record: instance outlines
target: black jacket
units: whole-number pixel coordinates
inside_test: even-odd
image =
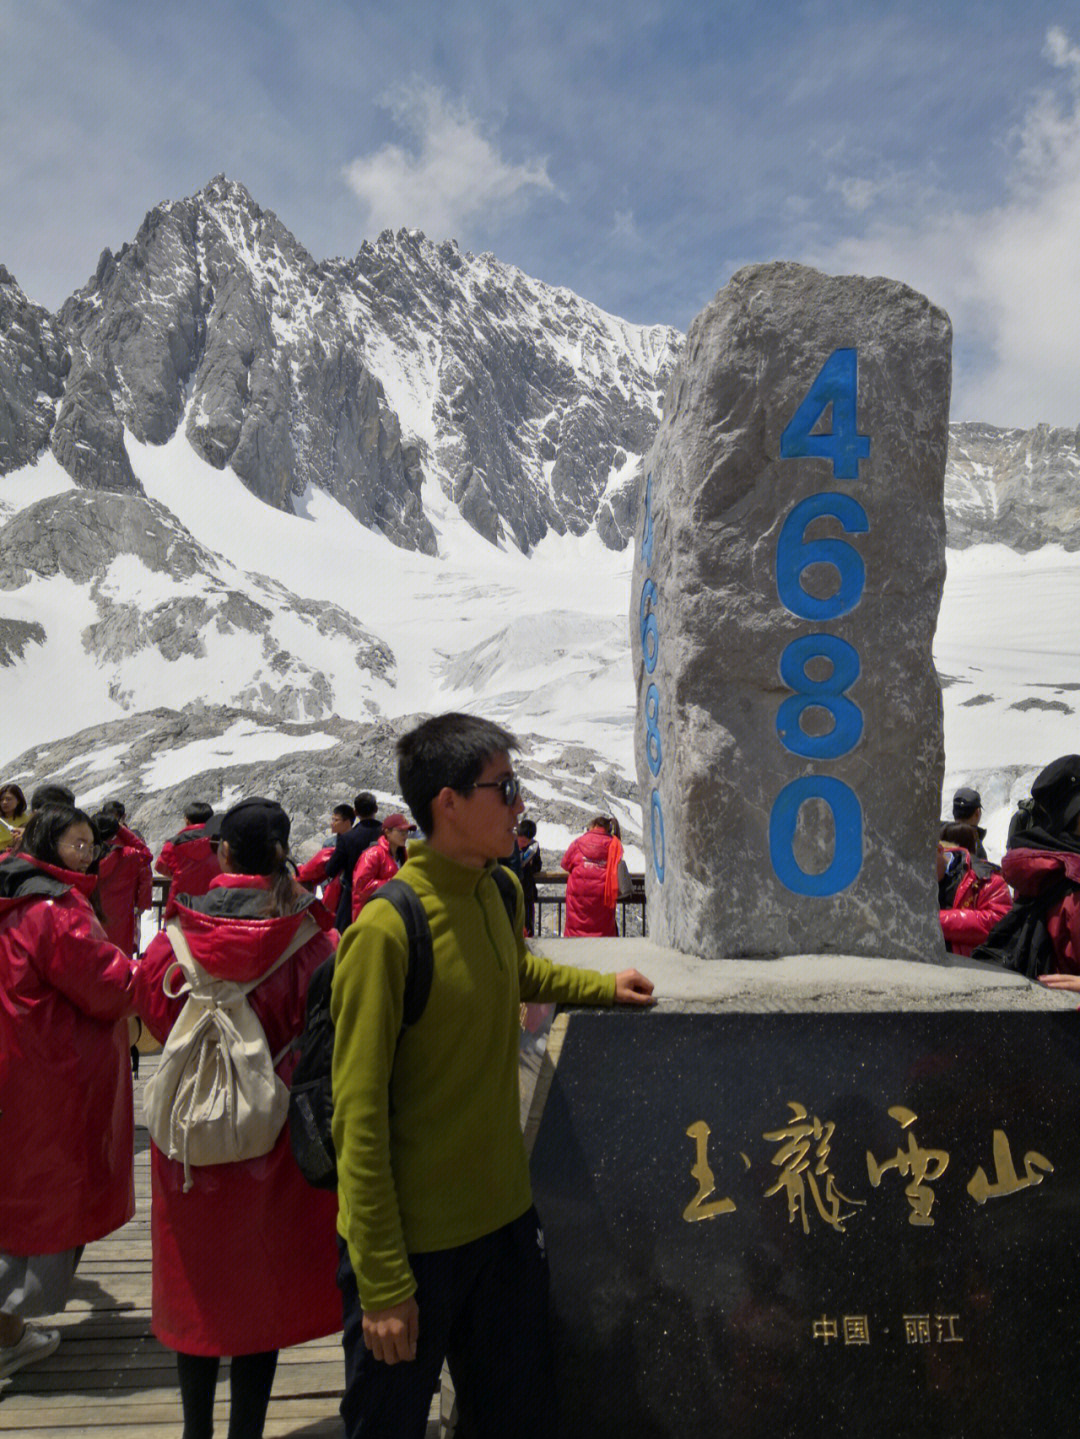
[[[382,832],[382,823],[377,819],[360,819],[347,833],[338,836],[334,853],[327,864],[326,879],[341,876],[341,895],[335,918],[336,926],[341,934],[351,924],[351,899],[352,877],[359,856],[372,844],[378,840]]]

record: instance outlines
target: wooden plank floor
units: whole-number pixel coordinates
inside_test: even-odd
[[[156,1064],[156,1058],[144,1056],[136,1089],[135,1173],[136,1215],[122,1230],[86,1248],[65,1314],[42,1322],[63,1332],[60,1347],[53,1356],[0,1382],[0,1434],[25,1436],[29,1439],[154,1439],[181,1434],[182,1422],[173,1355],[150,1334],[150,1198],[149,1143],[141,1112],[141,1087]],[[344,1434],[338,1411],[343,1381],[343,1361],[339,1335],[281,1351],[265,1432],[267,1439],[298,1436],[314,1439]],[[228,1365],[223,1361],[215,1411],[215,1433],[227,1432]],[[428,1430],[429,1439],[437,1439],[439,1403],[436,1395]]]

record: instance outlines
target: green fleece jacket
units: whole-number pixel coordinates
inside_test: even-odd
[[[335,966],[331,1006],[335,1026],[333,1135],[339,1172],[338,1231],[347,1242],[364,1310],[372,1312],[400,1303],[416,1290],[407,1252],[428,1252],[463,1245],[517,1219],[532,1203],[528,1164],[519,1124],[518,1059],[520,1001],[533,1000],[595,1005],[614,1003],[615,976],[556,965],[527,951],[523,936],[524,900],[517,882],[517,915],[513,929],[491,872],[458,865],[422,843],[413,843],[398,877],[416,889],[431,925],[434,960],[432,989],[424,1013],[399,1039],[408,953],[404,923],[390,904],[369,903],[342,938]]]

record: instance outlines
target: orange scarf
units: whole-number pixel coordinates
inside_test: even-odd
[[[605,869],[603,898],[605,905],[614,908],[618,899],[619,888],[618,877],[618,867],[623,855],[623,847],[619,839],[612,837],[607,853]]]

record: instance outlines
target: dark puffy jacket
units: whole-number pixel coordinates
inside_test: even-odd
[[[1039,895],[1067,880],[1080,887],[1080,853],[1049,850],[1016,848],[1006,852],[1002,864],[1003,876],[1014,891],[1018,902],[1037,899]],[[1054,949],[1058,971],[1064,973],[1080,973],[1080,888],[1070,890],[1050,906],[1045,921],[1047,933]]]

